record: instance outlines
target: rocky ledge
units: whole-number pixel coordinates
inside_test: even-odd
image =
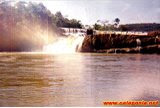
[[[97,35],[87,36],[86,36],[84,40],[82,45],[82,49],[81,52],[88,52],[105,53],[156,53],[160,54],[160,35],[149,36],[149,35],[130,35],[106,34],[95,34]]]

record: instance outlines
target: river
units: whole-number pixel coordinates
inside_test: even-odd
[[[152,54],[154,55],[130,54],[105,54],[85,53],[63,54],[54,54],[32,53],[0,53],[0,106],[103,106],[103,102],[107,100],[114,101],[139,100],[160,100],[160,55]]]

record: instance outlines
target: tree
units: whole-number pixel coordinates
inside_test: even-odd
[[[114,23],[115,26],[118,27],[120,22],[120,19],[119,18],[115,18]]]
[[[96,23],[93,25],[93,26],[95,30],[101,30],[102,28],[102,26]]]
[[[101,26],[101,28],[100,26],[101,30],[107,30],[108,27],[107,27],[109,23],[109,21],[107,20],[97,20],[97,24]]]

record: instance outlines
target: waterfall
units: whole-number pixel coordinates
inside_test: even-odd
[[[136,39],[137,47],[140,47],[141,45],[141,40],[140,39]]]
[[[80,51],[81,49],[82,44],[84,39],[84,36],[81,36],[76,35],[72,36],[64,37],[57,38],[57,39],[54,43],[47,45],[44,46],[43,51],[47,53],[59,54],[68,53],[75,53]]]
[[[117,49],[114,50],[116,55],[117,52]]]
[[[139,53],[141,49],[141,40],[140,39],[136,39],[137,47]]]

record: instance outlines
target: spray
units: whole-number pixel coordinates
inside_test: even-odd
[[[78,36],[74,35],[76,36],[61,37],[56,39],[56,41],[51,44],[47,45],[46,44],[43,48],[43,52],[55,54],[70,53],[75,53],[80,51],[81,49],[82,44],[84,39],[84,36]]]

